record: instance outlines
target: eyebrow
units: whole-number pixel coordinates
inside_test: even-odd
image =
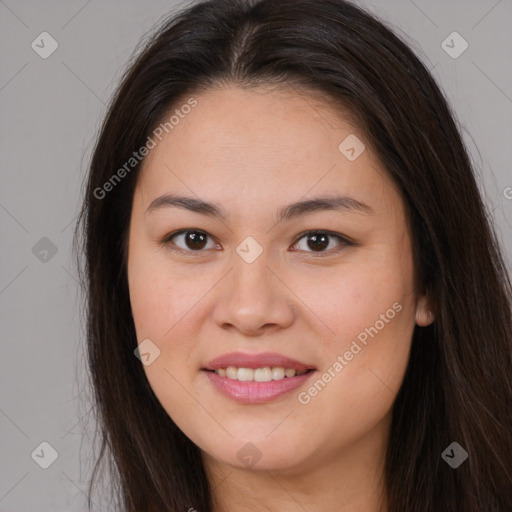
[[[296,217],[310,213],[328,210],[343,211],[366,214],[375,214],[374,210],[368,205],[362,202],[348,196],[323,196],[290,204],[280,209],[277,214],[276,219],[276,223],[284,222]],[[189,210],[193,212],[223,220],[228,218],[227,212],[219,205],[207,202],[197,198],[170,194],[165,194],[154,199],[148,207],[145,213],[150,213],[159,209],[169,207],[174,207]]]

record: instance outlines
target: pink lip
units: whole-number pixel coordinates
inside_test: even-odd
[[[226,368],[230,366],[255,369],[266,367],[276,367],[291,368],[297,370],[302,370],[315,369],[312,365],[308,365],[294,359],[276,353],[268,352],[257,354],[251,354],[239,352],[233,352],[218,357],[208,362],[203,369],[210,370],[214,370],[220,368]]]
[[[275,399],[297,388],[313,375],[316,371],[312,371],[302,375],[293,377],[286,377],[282,379],[268,382],[240,381],[221,376],[214,372],[203,370],[203,373],[208,377],[210,381],[220,393],[240,403],[247,404],[257,404],[267,402]]]

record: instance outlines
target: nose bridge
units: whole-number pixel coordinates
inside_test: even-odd
[[[269,264],[267,251],[256,256],[253,248],[246,249],[248,244],[242,245],[237,248],[237,254],[233,256],[233,265],[232,280],[237,289],[237,293],[243,296],[247,295],[251,296],[255,296],[261,292],[267,295],[273,292],[269,289],[274,285],[269,282],[269,278],[272,274],[268,268]],[[239,255],[245,249],[247,253]]]
[[[287,288],[274,276],[275,270],[270,270],[271,263],[268,259],[267,253],[255,240],[248,236],[236,249],[232,257],[232,268],[222,286],[222,295],[217,302],[215,316],[217,322],[221,325],[229,324],[247,332],[258,332],[261,328],[270,324],[284,326],[289,325],[293,318],[293,311],[287,293]]]

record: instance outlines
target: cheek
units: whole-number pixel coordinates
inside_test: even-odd
[[[179,268],[172,265],[160,251],[155,251],[134,247],[130,254],[130,259],[128,265],[128,277],[130,301],[135,325],[139,342],[142,337],[151,337],[157,340],[163,340],[173,328],[183,321],[204,293],[203,288],[207,286],[209,280],[204,275],[202,279],[191,279],[190,275],[185,279]]]
[[[128,277],[131,306],[138,343],[148,338],[158,349],[158,355],[151,364],[142,366],[150,385],[162,406],[178,425],[186,427],[191,412],[197,414],[197,403],[190,393],[184,392],[184,386],[188,389],[191,374],[196,371],[194,354],[197,350],[197,331],[198,322],[193,321],[194,305],[205,292],[188,280],[180,279],[179,273],[170,268],[168,262],[162,260],[161,256],[146,250],[139,253],[133,249],[128,266]]]
[[[134,255],[134,265],[129,266],[128,274],[130,301],[138,339],[149,337],[153,339],[158,339],[161,332],[161,325],[162,319],[169,315],[172,315],[175,310],[167,301],[172,289],[166,282],[158,268],[151,265],[136,265],[137,259]]]
[[[198,374],[201,348],[199,340],[205,337],[201,335],[206,313],[205,307],[207,295],[218,279],[212,272],[196,269],[192,263],[184,271],[184,264],[175,264],[166,256],[165,251],[151,249],[148,243],[132,247],[128,264],[128,278],[131,307],[138,343],[148,338],[158,348],[159,354],[153,363],[144,367],[147,378],[160,401],[169,412],[173,411],[173,418],[182,414],[195,404],[188,393],[184,393],[183,386]]]
[[[326,364],[319,373],[318,378],[300,395],[299,400],[304,413],[309,416],[318,414],[329,431],[329,436],[334,443],[341,445],[355,440],[373,428],[389,415],[403,380],[404,373],[407,366],[413,326],[410,321],[403,320],[400,316],[404,313],[403,308],[399,313],[379,330],[380,324],[376,324],[375,320],[365,322],[360,319],[362,328],[354,329],[365,335],[365,344],[355,336],[348,336],[336,346],[332,345],[327,349]]]
[[[306,272],[297,272],[288,278],[294,291],[317,317],[317,330],[323,334],[324,347],[330,351],[348,349],[352,340],[362,333],[360,339],[364,341],[365,329],[377,324],[379,336],[386,331],[396,334],[404,328],[409,333],[414,311],[414,295],[412,288],[412,263],[408,258],[395,255],[386,257],[385,251],[381,251],[378,258],[370,258],[366,261],[358,256],[359,261],[340,266],[329,274],[323,269],[315,274]]]
[[[413,262],[409,257],[393,255],[387,258],[383,252],[383,257],[342,269],[335,277],[315,289],[304,286],[302,296],[306,304],[311,304],[322,321],[329,329],[329,335],[317,338],[322,351],[323,370],[327,384],[323,385],[324,380],[304,396],[304,401],[318,399],[318,405],[327,410],[334,404],[346,411],[377,416],[390,408],[402,381],[407,364],[415,322],[415,297],[412,291]]]

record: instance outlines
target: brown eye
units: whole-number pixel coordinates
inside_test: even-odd
[[[304,250],[305,252],[322,253],[329,252],[332,250],[338,250],[348,245],[352,244],[340,235],[322,231],[310,231],[302,235],[303,236],[298,240],[306,239],[306,244],[299,248],[300,243],[296,243],[293,247],[298,247],[298,250]],[[331,241],[333,239],[338,239],[339,243],[333,247]]]
[[[204,233],[196,232],[187,232],[184,239],[185,243],[190,249],[197,250],[203,249],[206,244],[206,236]]]
[[[329,244],[329,240],[328,235],[322,234],[315,234],[313,235],[308,235],[307,240],[308,247],[315,251],[321,251],[325,249]]]
[[[206,248],[209,236],[204,232],[196,230],[182,230],[182,231],[169,235],[164,241],[165,244],[170,244],[174,245],[179,249],[188,252],[200,251]],[[215,244],[213,244],[214,248]]]

